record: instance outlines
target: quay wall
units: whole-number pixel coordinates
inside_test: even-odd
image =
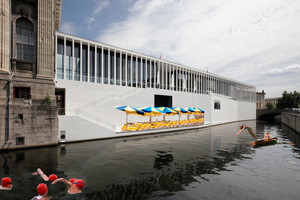
[[[282,123],[283,123],[298,133],[300,133],[300,116],[296,114],[292,113],[287,113],[283,112],[282,115]]]

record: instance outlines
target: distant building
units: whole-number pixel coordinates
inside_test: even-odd
[[[275,108],[276,106],[276,105],[278,102],[278,98],[279,98],[281,97],[277,97],[275,98],[266,98],[265,101],[266,105],[267,103],[271,103]]]
[[[265,100],[265,96],[266,92],[265,94],[263,89],[262,92],[256,92],[256,109],[263,109],[267,108],[265,107],[266,103]]]

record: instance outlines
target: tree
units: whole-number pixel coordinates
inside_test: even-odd
[[[267,109],[274,109],[274,107],[272,103],[268,102],[266,105]]]
[[[288,93],[286,92],[288,91],[284,91],[282,94],[282,97],[277,99],[278,103],[277,102],[276,106],[278,109],[293,108],[298,108],[298,104],[300,103],[300,93],[296,91]]]

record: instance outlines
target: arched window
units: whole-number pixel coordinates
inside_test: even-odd
[[[26,19],[21,19],[17,21],[16,27],[17,39],[16,43],[17,47],[17,59],[32,61],[34,61],[34,27],[32,23],[28,20]]]

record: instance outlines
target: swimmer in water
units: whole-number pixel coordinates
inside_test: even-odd
[[[48,189],[47,191],[47,186],[43,183],[42,183],[38,185],[37,188],[38,196],[33,197],[32,200],[47,200],[53,198],[48,196],[47,197]]]
[[[11,190],[12,188],[12,180],[8,177],[4,177],[1,181],[0,189],[3,190]]]
[[[43,171],[39,168],[38,167],[37,171],[32,173],[31,175],[38,175],[38,174],[46,181],[53,181],[57,179],[57,176],[55,174],[51,174],[49,177],[43,173]]]
[[[68,193],[71,194],[81,193],[81,190],[84,186],[85,181],[84,183],[84,181],[80,179],[77,179],[73,178],[69,180],[71,181],[67,181],[67,180],[63,178],[59,178],[52,182],[52,184],[56,184],[58,182],[62,182],[66,184],[68,188]]]

